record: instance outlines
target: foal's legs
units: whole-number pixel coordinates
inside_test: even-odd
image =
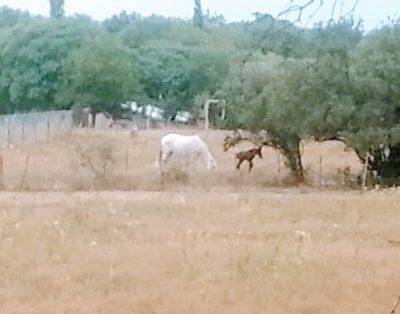
[[[248,171],[251,172],[252,167],[253,169],[253,164],[252,159],[247,160],[249,161],[249,167]]]
[[[245,159],[239,159],[239,161],[236,167],[236,169],[240,170],[240,166],[244,160]]]

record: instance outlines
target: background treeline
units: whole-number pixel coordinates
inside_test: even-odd
[[[207,98],[222,98],[226,104],[226,118],[222,121],[216,113],[213,122],[219,127],[233,129],[268,130],[271,144],[282,152],[293,173],[301,180],[303,176],[301,161],[301,141],[310,138],[321,140],[338,139],[353,147],[361,158],[368,149],[378,147],[382,142],[394,146],[400,141],[400,22],[393,20],[368,33],[363,31],[362,24],[349,17],[316,25],[311,28],[301,28],[283,20],[278,20],[267,14],[255,14],[255,20],[250,22],[225,23],[223,16],[202,13],[199,1],[195,1],[197,10],[192,20],[187,20],[157,16],[143,17],[138,14],[122,12],[102,22],[95,21],[86,16],[77,15],[72,17],[48,18],[32,16],[27,13],[0,6],[0,114],[34,110],[67,109],[75,104],[90,105],[94,111],[116,111],[121,103],[127,100],[156,103],[172,115],[178,110],[188,110],[196,113]]]

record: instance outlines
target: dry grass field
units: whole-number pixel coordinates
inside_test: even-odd
[[[48,142],[25,143],[2,151],[3,169],[1,177],[0,214],[0,313],[139,313],[330,313],[388,313],[400,293],[400,190],[368,191],[351,190],[347,187],[361,169],[357,158],[338,143],[307,143],[303,150],[308,184],[301,187],[288,187],[287,171],[275,151],[264,148],[264,159],[255,161],[254,172],[248,174],[245,168],[240,172],[234,170],[233,152],[223,153],[221,144],[225,133],[220,131],[200,134],[210,146],[218,162],[217,173],[198,172],[187,176],[177,171],[161,189],[156,161],[160,136],[167,130],[141,131],[134,137],[111,134],[81,134],[67,135]],[[344,167],[350,167],[351,174],[344,178],[341,173]],[[193,129],[181,132],[193,133]]]
[[[161,190],[159,171],[157,163],[160,138],[169,130],[149,130],[140,132],[133,138],[124,133],[102,131],[78,133],[62,136],[47,142],[24,143],[2,151],[3,168],[0,178],[3,189],[14,191],[26,190],[33,191],[118,190]],[[206,173],[199,162],[196,173],[187,176],[180,171],[171,171],[170,179],[164,189],[171,191],[227,191],[241,192],[258,190],[264,192],[267,188],[272,189],[288,187],[288,172],[279,153],[270,148],[263,147],[263,159],[255,158],[253,172],[248,174],[246,161],[242,166],[242,172],[235,171],[234,151],[252,147],[245,143],[224,153],[222,147],[222,141],[227,132],[212,130],[207,134],[202,131],[187,129],[177,131],[186,134],[199,134],[209,145],[218,163],[217,173]],[[348,188],[343,185],[346,180],[341,173],[346,166],[350,171],[347,181],[355,181],[355,177],[361,170],[360,162],[354,153],[345,151],[343,143],[337,142],[315,143],[310,142],[304,145],[304,167],[306,171],[307,186],[315,188],[321,186],[335,189]]]

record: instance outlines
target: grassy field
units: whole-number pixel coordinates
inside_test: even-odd
[[[157,164],[160,137],[171,130],[150,130],[141,132],[133,137],[124,134],[101,132],[68,135],[46,142],[25,143],[2,151],[2,167],[1,184],[5,190],[53,191],[98,190],[161,190],[159,171]],[[179,131],[186,134],[198,133],[209,145],[218,163],[217,173],[204,173],[204,165],[198,163],[196,173],[186,176],[183,172],[175,171],[176,176],[171,175],[170,179],[164,189],[176,191],[220,190],[225,192],[230,191],[249,191],[281,188],[285,188],[289,185],[288,171],[280,154],[271,148],[263,147],[263,160],[256,157],[252,173],[247,172],[248,165],[244,163],[241,171],[235,171],[234,151],[252,147],[245,143],[224,153],[222,143],[226,132],[213,130],[208,133],[188,129]],[[354,153],[346,151],[343,144],[339,142],[316,143],[310,142],[304,144],[304,165],[308,188],[319,188],[342,189],[346,179],[342,175],[344,168],[349,167],[348,181],[355,181],[355,177],[361,170],[361,164]]]
[[[400,191],[395,189],[365,192],[345,188],[339,170],[349,166],[354,177],[361,168],[354,154],[345,151],[339,143],[306,143],[304,153],[308,184],[301,187],[288,187],[287,172],[277,153],[269,149],[264,149],[264,159],[255,161],[254,173],[234,171],[233,152],[222,153],[223,132],[215,131],[201,135],[210,145],[219,165],[217,173],[172,177],[162,190],[156,165],[159,138],[166,131],[143,131],[133,138],[109,134],[71,135],[48,142],[25,144],[2,151],[3,163],[2,185],[5,190],[0,196],[0,313],[254,313],[388,313],[400,293]]]

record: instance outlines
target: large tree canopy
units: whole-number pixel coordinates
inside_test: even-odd
[[[19,23],[12,27],[4,28],[0,33],[0,66],[1,70],[0,77],[0,109],[4,112],[21,111],[33,109],[45,109],[54,108],[56,94],[59,88],[60,78],[63,72],[63,63],[69,52],[78,47],[81,39],[84,35],[83,29],[87,29],[86,25],[74,20],[58,22],[59,21],[36,20],[29,23]]]
[[[103,32],[96,32],[90,37],[82,41],[80,47],[72,51],[68,56],[64,62],[64,71],[63,84],[57,96],[58,103],[71,105],[76,103],[90,105],[92,113],[105,111],[111,113],[119,110],[119,104],[127,100],[134,99],[137,95],[141,93],[142,87],[139,81],[138,72],[139,72],[135,63],[135,57],[128,48],[124,46],[119,38]],[[106,41],[107,45],[103,45]]]

